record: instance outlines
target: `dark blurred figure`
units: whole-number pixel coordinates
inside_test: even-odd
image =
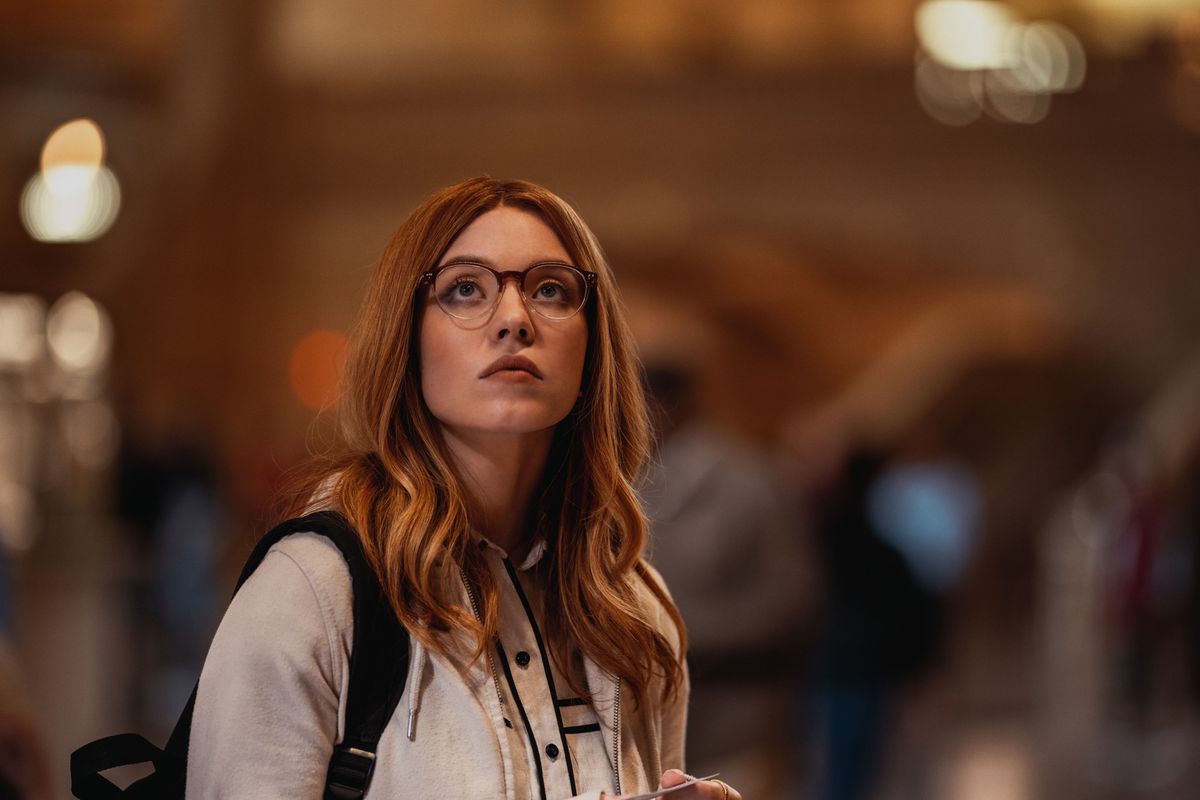
[[[697,405],[693,373],[678,363],[651,363],[646,372],[660,440],[658,455],[642,494],[651,523],[653,564],[662,572],[687,623],[692,691],[687,734],[689,772],[702,775],[718,772],[748,797],[783,797],[796,783],[791,705],[798,679],[800,626],[811,589],[807,576],[811,569],[798,547],[800,535],[796,519],[767,460],[734,436],[702,418]]]
[[[821,800],[859,800],[871,796],[903,694],[928,673],[941,654],[948,594],[957,581],[969,555],[979,517],[978,490],[969,472],[954,460],[923,443],[915,447],[910,443],[901,454],[889,455],[870,449],[855,450],[847,456],[840,480],[828,486],[819,503],[819,537],[826,594],[816,640],[817,727],[818,731],[817,797]]]
[[[1097,551],[1096,580],[1090,587],[1098,606],[1096,638],[1101,644],[1098,690],[1094,694],[1096,733],[1089,745],[1088,779],[1107,790],[1159,796],[1196,782],[1195,729],[1198,708],[1182,701],[1189,692],[1176,666],[1184,660],[1185,642],[1192,640],[1195,698],[1200,700],[1200,649],[1200,591],[1197,587],[1200,527],[1200,480],[1196,462],[1169,455],[1176,447],[1163,448],[1163,433],[1128,425],[1111,440],[1079,493],[1074,535]]]
[[[0,800],[50,800],[52,794],[50,773],[45,745],[32,709],[28,705],[13,647],[15,610],[10,559],[3,543],[4,537],[0,534]]]
[[[140,542],[146,578],[138,588],[137,628],[146,638],[142,647],[147,675],[140,683],[141,695],[136,699],[148,723],[168,731],[185,703],[198,676],[220,609],[219,550],[225,523],[224,503],[211,458],[198,437],[180,438],[161,448],[128,444],[121,454],[118,485],[118,510]]]
[[[1190,583],[1187,601],[1186,614],[1190,661],[1191,689],[1193,693],[1193,718],[1200,720],[1200,450],[1193,455],[1182,482],[1181,501],[1183,512],[1181,516],[1184,532],[1190,547],[1191,565],[1189,573]]]
[[[1112,465],[1126,492],[1125,503],[1120,506],[1114,526],[1116,533],[1110,566],[1110,604],[1118,651],[1117,717],[1136,730],[1147,729],[1151,704],[1155,655],[1162,638],[1160,604],[1164,527],[1167,518],[1166,493],[1154,453],[1143,437],[1129,437],[1118,449],[1112,460]]]

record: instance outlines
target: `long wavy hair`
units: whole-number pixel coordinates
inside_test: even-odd
[[[681,687],[686,635],[680,613],[642,560],[648,529],[634,487],[651,445],[650,426],[632,336],[624,318],[612,272],[594,235],[570,204],[537,184],[479,177],[448,187],[424,200],[395,231],[375,271],[350,342],[339,407],[344,452],[313,461],[295,482],[285,511],[290,517],[312,507],[313,500],[338,508],[354,525],[400,621],[429,649],[445,651],[435,632],[466,630],[475,637],[477,659],[497,636],[499,601],[482,553],[470,545],[471,520],[462,481],[443,441],[441,429],[422,398],[417,334],[423,298],[420,275],[435,266],[458,235],[475,219],[490,209],[505,205],[534,213],[554,231],[577,265],[599,275],[586,309],[588,340],[580,400],[557,426],[533,520],[534,535],[546,538],[549,548],[538,566],[546,586],[544,621],[555,662],[565,676],[572,644],[624,684],[639,703],[658,679],[665,698]],[[638,582],[646,584],[678,630],[678,650],[654,623],[655,611],[638,602]],[[476,594],[478,614],[454,600],[455,564]]]

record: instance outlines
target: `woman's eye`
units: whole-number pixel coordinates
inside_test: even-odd
[[[550,283],[544,283],[537,287],[535,294],[538,297],[545,299],[555,299],[562,295],[562,288],[556,284]]]
[[[468,278],[460,278],[453,283],[449,288],[449,299],[453,301],[476,301],[482,299],[483,293],[481,288],[475,280]]]

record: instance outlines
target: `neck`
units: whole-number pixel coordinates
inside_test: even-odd
[[[554,428],[527,434],[498,434],[459,430],[443,427],[443,435],[452,459],[462,477],[473,522],[480,533],[502,548],[515,560],[521,559],[531,544],[531,512],[535,491],[540,487],[553,438]]]

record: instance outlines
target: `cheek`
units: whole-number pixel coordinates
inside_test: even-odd
[[[453,389],[449,384],[455,373],[454,356],[461,351],[453,345],[453,337],[439,324],[439,320],[426,313],[419,324],[419,344],[418,349],[420,364],[422,393],[427,405],[433,410],[442,406],[443,395],[454,395]]]
[[[572,336],[570,345],[568,349],[569,355],[570,372],[575,378],[578,385],[575,390],[577,393],[584,380],[584,371],[588,350],[588,331],[585,323],[579,331]]]

